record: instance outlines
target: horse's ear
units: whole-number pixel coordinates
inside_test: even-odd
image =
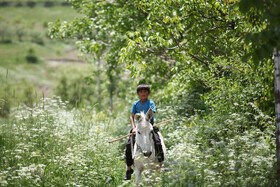
[[[154,113],[152,109],[151,108],[147,111],[146,116],[146,120],[149,121],[153,118]]]
[[[140,113],[136,113],[135,116],[135,120],[139,122],[141,120],[141,116]]]

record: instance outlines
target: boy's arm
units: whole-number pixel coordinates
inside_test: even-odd
[[[132,113],[131,112],[130,121],[132,129],[132,133],[135,134],[136,132],[134,121],[134,115],[136,114]]]

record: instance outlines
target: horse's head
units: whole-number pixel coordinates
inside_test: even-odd
[[[150,122],[153,117],[153,110],[150,108],[146,114],[145,116],[144,112],[138,113],[135,116],[135,118],[138,123],[136,127],[136,142],[142,151],[144,155],[144,156],[148,157],[152,154],[153,142],[152,136],[153,130],[153,128]]]

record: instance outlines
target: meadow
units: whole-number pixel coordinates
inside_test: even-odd
[[[20,107],[13,112],[13,120],[7,123],[2,123],[1,128],[1,170],[0,178],[1,185],[16,186],[22,185],[27,186],[104,186],[109,184],[113,185],[120,184],[122,180],[122,175],[124,171],[124,167],[118,143],[109,146],[108,141],[113,138],[113,133],[122,128],[117,124],[121,119],[110,120],[105,114],[99,113],[95,113],[93,109],[84,111],[74,110],[68,111],[66,108],[67,103],[61,101],[59,97],[42,99],[38,106],[32,108]]]
[[[126,134],[130,128],[128,121],[128,109],[114,117],[102,112],[96,112],[95,108],[89,107],[81,109],[67,109],[68,102],[63,102],[57,95],[50,98],[43,98],[32,108],[23,105],[13,109],[12,114],[9,120],[1,120],[0,138],[1,146],[1,160],[0,183],[4,186],[106,186],[132,186],[133,181],[123,181],[125,171],[124,150],[126,139],[109,145],[108,141]],[[235,113],[223,124],[217,126],[212,124],[212,127],[205,127],[205,121],[194,115],[187,123],[182,123],[182,119],[167,108],[161,108],[157,116],[157,121],[162,121],[175,116],[175,122],[161,126],[160,129],[164,136],[167,147],[167,157],[164,168],[160,174],[147,174],[143,181],[143,185],[168,186],[248,186],[257,184],[261,186],[274,185],[273,174],[274,152],[272,151],[268,140],[273,132],[273,128],[269,128],[263,132],[254,128],[240,134]],[[210,120],[207,125],[211,125]]]
[[[74,40],[64,40],[50,39],[48,36],[48,22],[61,18],[68,20],[79,15],[70,7],[59,6],[49,7],[43,7],[39,6],[34,8],[26,7],[1,7],[0,22],[1,27],[0,32],[1,37],[0,44],[0,81],[1,85],[0,92],[1,98],[4,98],[7,102],[0,102],[2,116],[13,106],[18,106],[21,102],[31,106],[33,102],[44,96],[50,96],[56,93],[55,89],[60,84],[60,80],[66,73],[69,79],[82,79],[90,74],[93,68],[91,64],[87,64],[85,60],[81,61],[80,54],[76,47]],[[81,77],[82,73],[85,76]]]

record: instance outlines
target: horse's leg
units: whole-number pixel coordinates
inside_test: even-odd
[[[135,171],[135,181],[138,185],[140,183],[141,177],[141,170],[139,170],[136,166]]]

